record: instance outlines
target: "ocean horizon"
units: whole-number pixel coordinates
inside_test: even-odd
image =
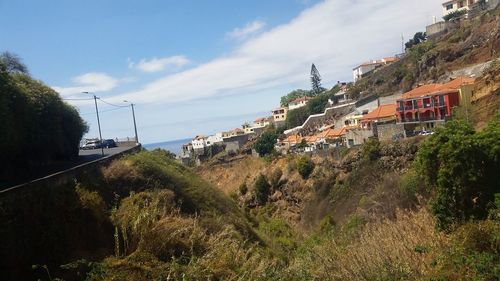
[[[182,150],[182,145],[185,144],[191,140],[191,138],[187,138],[185,139],[181,139],[168,141],[153,143],[148,144],[144,144],[143,147],[148,150],[153,150],[158,148],[167,150],[179,156]]]

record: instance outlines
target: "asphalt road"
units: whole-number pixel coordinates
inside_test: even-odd
[[[84,150],[80,150],[79,153],[79,157],[78,161],[80,164],[83,163],[91,161],[99,158],[102,157],[102,153],[100,148],[98,149]],[[116,154],[122,152],[131,148],[131,146],[118,146],[120,147],[110,148],[104,148],[104,156],[107,156]]]
[[[63,171],[70,168],[98,159],[103,157],[101,153],[101,149],[94,149],[92,150],[80,150],[78,158],[71,161],[64,161],[56,162],[49,166],[38,167],[34,169],[26,169],[23,174],[22,178],[14,178],[3,181],[3,179],[0,179],[0,191],[7,188],[41,178],[45,177],[52,174]],[[104,157],[120,153],[133,147],[134,146],[128,145],[116,147],[114,148],[104,149]]]

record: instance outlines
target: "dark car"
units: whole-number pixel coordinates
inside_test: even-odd
[[[102,147],[106,148],[110,148],[117,147],[117,146],[116,142],[112,139],[105,139],[107,140],[103,140],[102,145]]]

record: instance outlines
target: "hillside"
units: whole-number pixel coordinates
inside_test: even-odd
[[[462,24],[460,28],[437,38],[430,39],[409,49],[401,60],[368,75],[359,80],[349,92],[355,96],[359,94],[384,96],[399,92],[407,91],[423,83],[447,81],[454,71],[473,65],[500,58],[500,11],[497,9]]]

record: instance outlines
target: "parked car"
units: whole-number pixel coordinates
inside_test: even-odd
[[[101,148],[101,144],[100,140],[92,140],[88,141],[80,148],[85,150],[90,149],[94,149]]]
[[[103,140],[102,146],[105,148],[108,148],[117,147],[117,146],[116,142],[112,139],[105,139],[107,140]]]

